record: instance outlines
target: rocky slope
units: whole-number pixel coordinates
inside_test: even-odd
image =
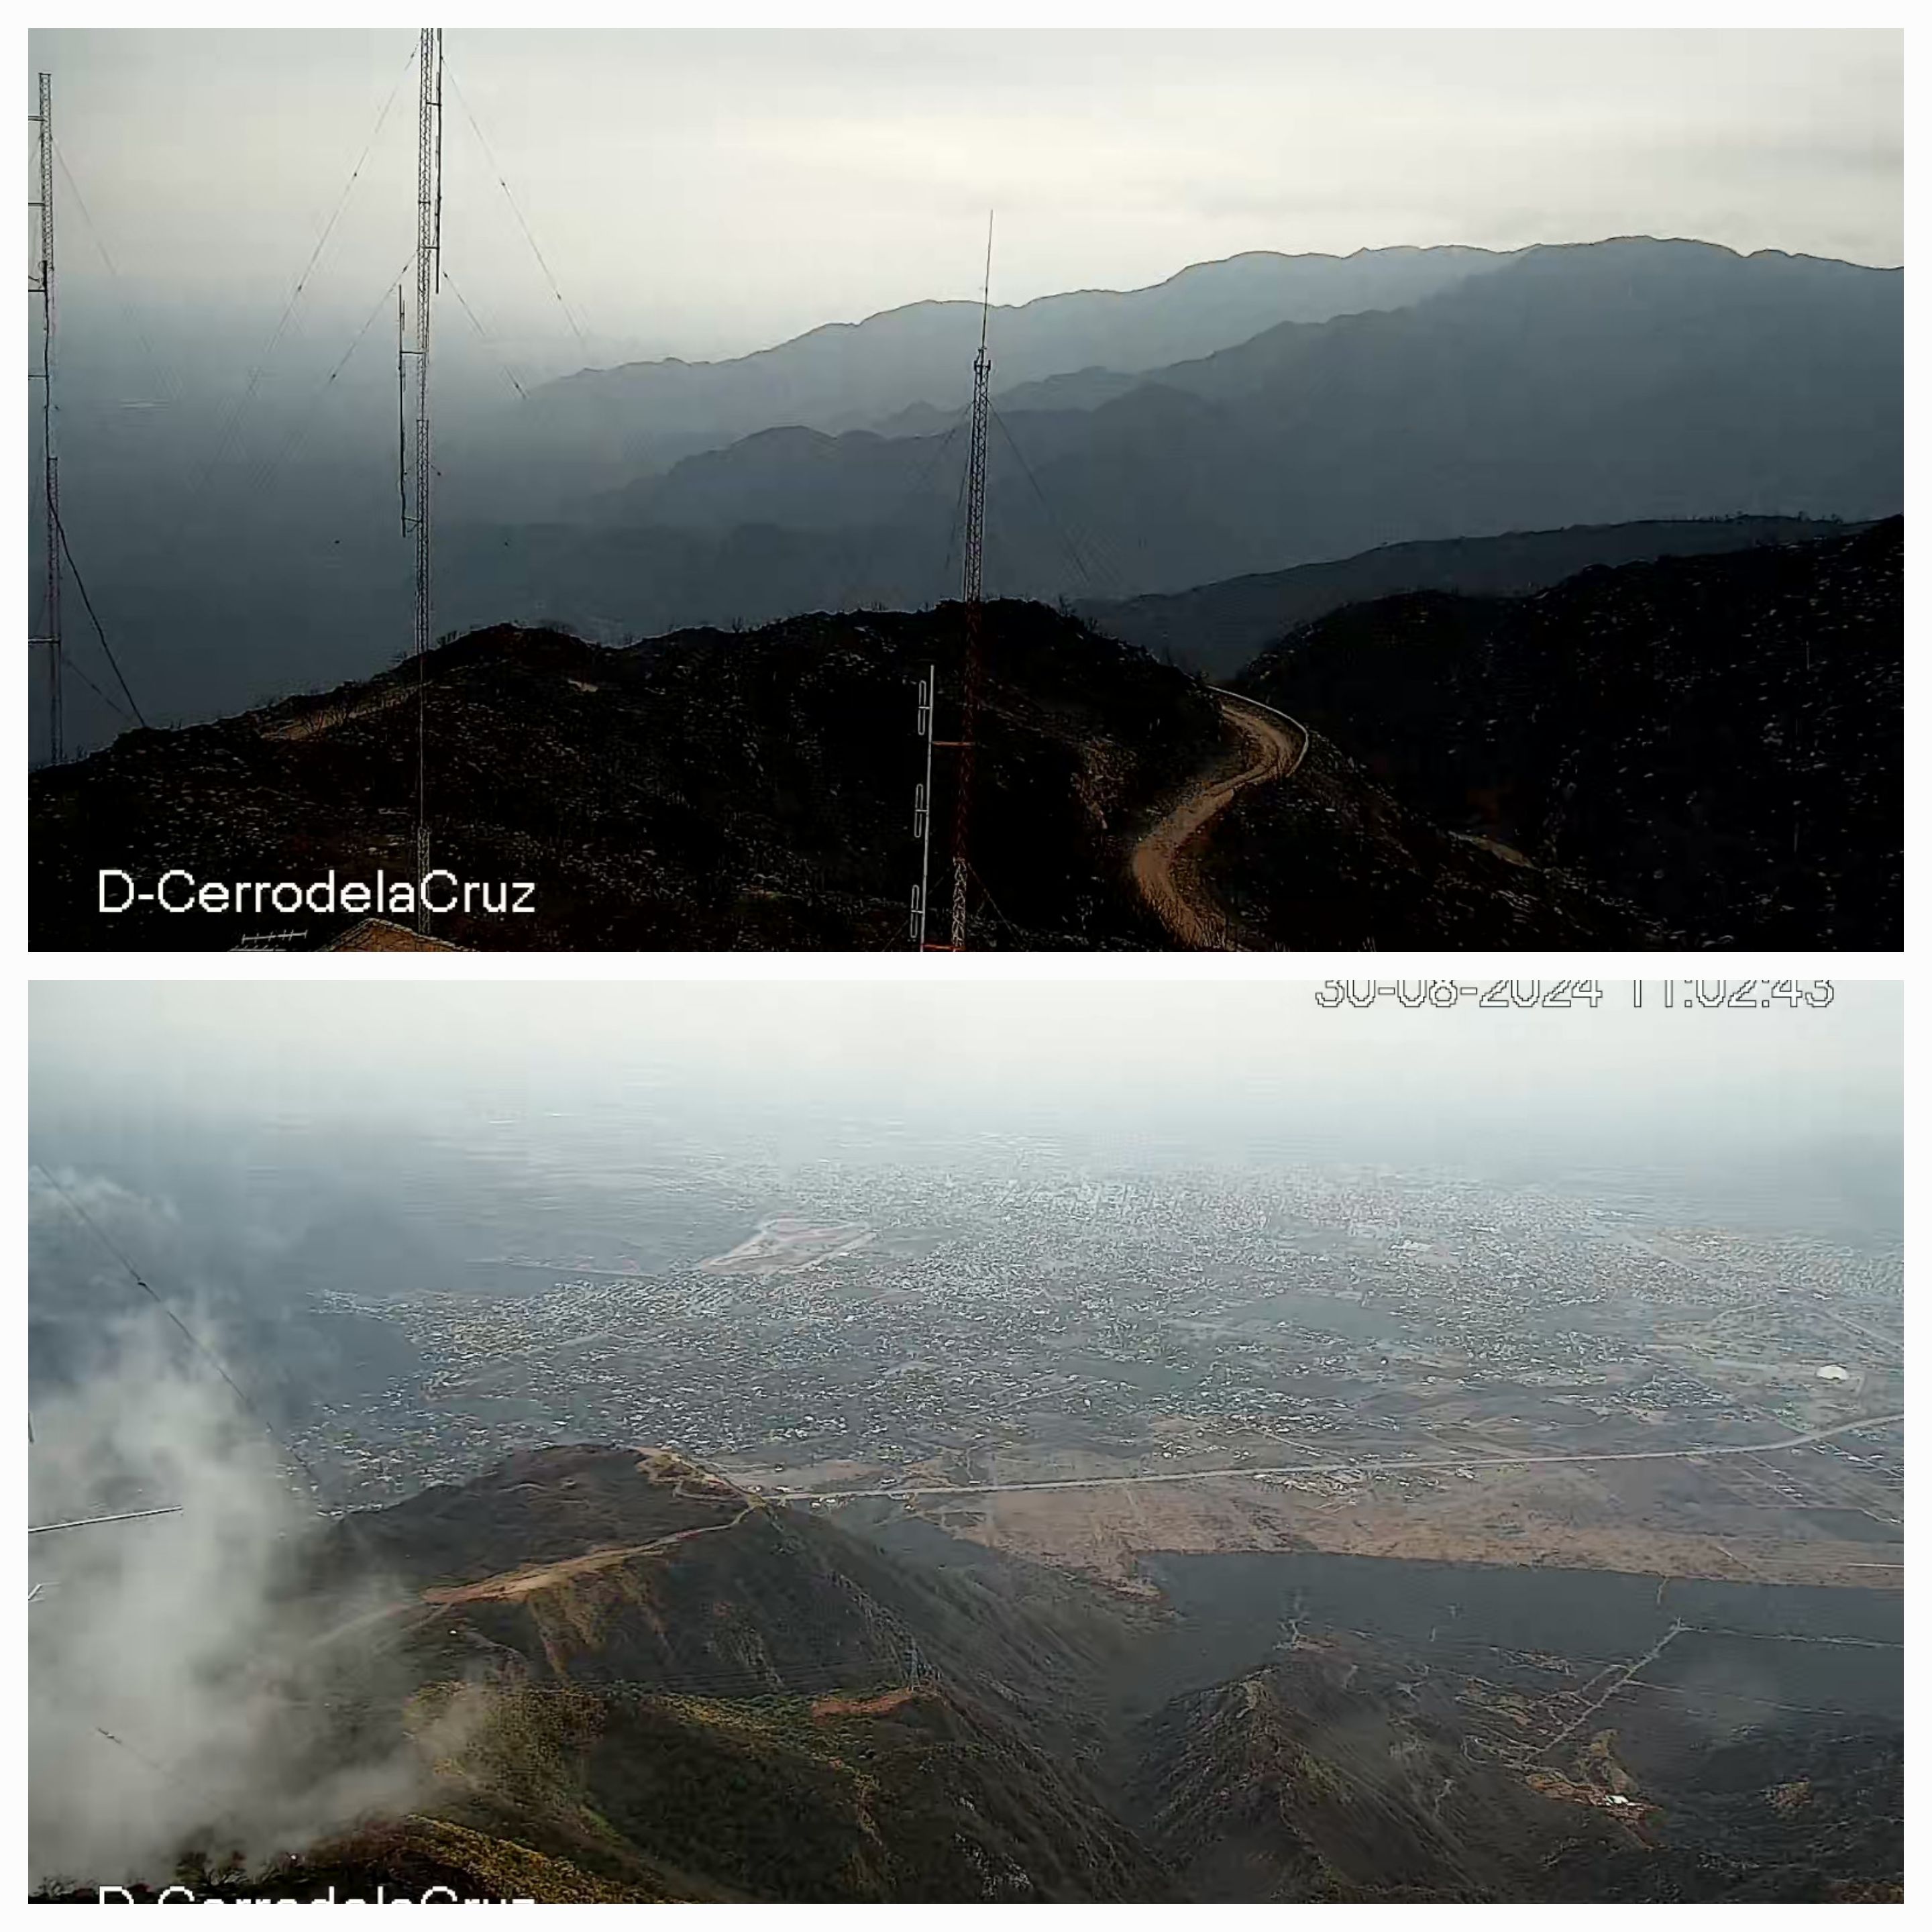
[[[546,1897],[600,1886],[626,1898],[987,1899],[1162,1897],[1168,1885],[1156,1861],[1106,1808],[1089,1768],[1103,1684],[1136,1641],[1090,1592],[1048,1575],[982,1564],[969,1575],[902,1566],[821,1520],[761,1502],[668,1453],[580,1447],[518,1456],[476,1480],[346,1522],[320,1560],[322,1571],[372,1569],[388,1580],[395,1613],[355,1640],[418,1687],[390,1724],[420,1734],[459,1706],[468,1713],[458,1747],[430,1768],[418,1817],[466,1834],[434,1847],[476,1887],[492,1886],[491,1864]],[[391,1853],[355,1834],[320,1855],[386,1864]],[[395,1742],[379,1728],[361,1747]]]
[[[1806,543],[1589,570],[1537,596],[1510,599],[1422,593],[1352,606],[1298,629],[1241,674],[1238,687],[1304,721],[1409,813],[1573,878],[1700,945],[1893,949],[1902,938],[1903,704],[1902,521],[1895,518],[1856,534]],[[1221,848],[1230,871],[1266,879],[1298,834],[1287,797],[1256,800],[1239,834]]]
[[[940,689],[929,938],[944,939],[950,895],[952,752],[959,714],[962,622],[952,607],[934,613],[798,618],[753,633],[683,633],[629,650],[604,649],[556,632],[488,630],[442,646],[428,661],[425,739],[434,860],[466,881],[532,881],[527,914],[477,908],[434,920],[436,936],[472,948],[873,948],[904,946],[920,854],[911,835],[913,793],[925,770],[914,725],[916,686],[936,664]],[[98,911],[100,871],[117,868],[148,891],[170,867],[199,882],[406,880],[410,876],[416,739],[416,674],[406,665],[368,683],[180,732],[130,734],[102,754],[34,779],[31,926],[35,946],[216,948],[280,934],[297,950],[326,944],[356,922],[342,903],[170,913],[149,904],[110,916]],[[1162,946],[1171,943],[1132,880],[1136,843],[1172,802],[1219,769],[1235,736],[1210,694],[1184,674],[1037,605],[988,606],[986,680],[971,826],[974,948]],[[1257,808],[1302,814],[1312,835],[1310,864],[1262,843],[1241,846],[1228,894],[1246,944],[1394,943],[1419,917],[1469,946],[1648,936],[1634,914],[1448,838],[1343,767],[1325,781],[1315,817],[1304,794]],[[1348,880],[1380,880],[1360,904]]]
[[[438,935],[469,946],[671,949],[746,946],[871,948],[904,945],[920,854],[911,833],[914,788],[925,772],[915,723],[916,684],[938,664],[940,739],[958,736],[962,628],[956,607],[926,614],[796,619],[754,633],[682,633],[630,651],[607,650],[556,632],[494,629],[442,645],[427,660],[426,751],[434,860],[466,881],[534,881],[528,915],[477,910],[436,921]],[[345,912],[97,912],[98,868],[120,867],[149,886],[170,866],[202,880],[359,879],[411,874],[417,730],[414,669],[406,665],[365,684],[177,733],[130,733],[104,754],[35,778],[32,923],[36,946],[210,947],[289,928],[314,945],[353,922]],[[1101,946],[1160,943],[1125,872],[1138,824],[1213,748],[1220,726],[1211,700],[1180,674],[1040,607],[995,603],[986,612],[986,688],[974,792],[974,946]],[[933,936],[941,938],[950,890],[951,752],[936,755]]]
[[[1892,1895],[1897,1889],[1903,1770],[1896,1735],[1870,1732],[1815,1741],[1765,1735],[1694,1750],[1667,1778],[1634,1785],[1616,1762],[1614,1729],[1585,1739],[1562,1768],[1504,1762],[1469,1742],[1432,1702],[1416,1664],[1357,1643],[1310,1645],[1232,1683],[1176,1700],[1143,1727],[1146,1754],[1131,1805],[1145,1833],[1190,1896],[1231,1900],[1828,1900]]]
[[[1230,943],[1247,950],[1359,951],[1532,946],[1558,950],[1683,944],[1682,935],[1628,901],[1613,898],[1570,869],[1536,863],[1480,837],[1449,829],[1411,806],[1321,733],[1315,731],[1292,782],[1243,791],[1214,824],[1212,837],[1184,864],[1210,901],[1225,908]]]
[[[1246,787],[1174,855],[1174,882],[1241,946],[1304,950],[1699,946],[1892,948],[1899,943],[1902,866],[1902,524],[1897,518],[1851,535],[1592,569],[1524,598],[1419,593],[1349,606],[1298,628],[1242,673],[1238,688],[1310,729],[1299,770]],[[433,922],[438,938],[472,948],[877,948],[904,946],[918,862],[911,805],[926,765],[914,726],[916,686],[936,665],[940,695],[928,938],[945,937],[964,623],[950,605],[929,612],[794,618],[753,632],[691,632],[614,650],[554,632],[493,628],[443,644],[426,662],[424,742],[433,861],[481,895]],[[30,931],[36,947],[320,946],[380,907],[309,893],[319,882],[406,884],[412,872],[417,676],[407,664],[371,681],[203,727],[128,734],[106,752],[32,780]],[[1244,740],[1198,680],[1037,604],[990,604],[973,816],[970,944],[976,948],[1161,946],[1174,943],[1135,883],[1136,846],[1243,762]],[[230,896],[189,910],[100,911],[100,892],[154,891],[170,868],[176,905],[205,884]],[[284,903],[236,896],[244,881],[285,882]]]

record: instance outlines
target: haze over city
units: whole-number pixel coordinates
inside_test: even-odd
[[[1849,1140],[1894,1145],[1901,1090],[1898,988],[1856,982],[1837,986],[1826,1007],[1760,1006],[1701,1010],[1688,984],[1603,986],[1599,1005],[1528,1010],[1466,1000],[1450,1010],[1385,996],[1364,1008],[1314,982],[1241,982],[1192,990],[1161,984],[692,982],[574,986],[566,998],[545,983],[372,986],[129,982],[37,987],[33,1081],[48,1107],[139,1084],[144,1106],[228,1120],[456,1123],[466,1108],[538,1119],[652,1095],[726,1123],[736,1114],[803,1142],[825,1121],[909,1120],[920,1132],[997,1127],[1003,1117],[1056,1125],[1095,1144],[1130,1147],[1137,1136],[1238,1160],[1247,1134],[1345,1148],[1352,1159],[1431,1152],[1474,1162],[1588,1155],[1642,1166],[1690,1156],[1719,1167]]]
[[[49,1891],[178,1876],[224,1896],[432,1870],[495,1894],[511,1831],[530,1895],[590,1896],[1364,1897],[1462,1894],[1604,1898],[1884,1887],[1897,1863],[1903,1408],[1898,986],[1801,982],[1501,982],[1446,1010],[1418,982],[689,982],[40,984],[34,989],[30,1201],[34,1509],[34,1876]],[[883,1876],[839,1862],[844,1825],[820,1812],[777,1846],[741,1842],[744,1779],[805,1791],[884,1750],[958,1864],[882,1797]],[[1321,1796],[1366,1736],[1385,1833],[1370,1856]],[[1712,1796],[1804,1786],[1848,1825],[1822,1850],[1777,1807]],[[1299,1770],[1268,1804],[1199,1806],[1292,1741]],[[1006,1796],[941,1779],[962,1723]],[[1047,1750],[1068,1725],[1106,1746],[1092,1761]],[[1112,1863],[1074,1851],[1092,1829],[1116,1834]]]

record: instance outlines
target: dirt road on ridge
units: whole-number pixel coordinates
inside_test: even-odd
[[[1206,778],[1186,795],[1142,838],[1134,853],[1131,865],[1137,887],[1168,932],[1180,946],[1195,950],[1220,950],[1226,945],[1226,920],[1180,864],[1184,848],[1201,837],[1214,818],[1242,790],[1252,785],[1292,776],[1305,753],[1307,735],[1292,720],[1226,693],[1216,692],[1224,718],[1248,741],[1250,761],[1233,774]]]

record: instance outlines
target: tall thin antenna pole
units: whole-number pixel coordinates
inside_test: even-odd
[[[926,950],[928,920],[932,817],[933,757],[937,694],[936,665],[929,665],[928,678],[920,686],[917,728],[926,746],[924,783],[916,790],[914,833],[921,843],[921,868],[920,883],[913,900],[910,936],[916,950]]]
[[[29,290],[42,295],[42,367],[36,374],[42,382],[44,514],[46,548],[44,640],[47,651],[50,760],[56,766],[64,760],[63,652],[60,610],[61,549],[57,472],[52,424],[52,386],[55,304],[51,76],[44,71],[38,75],[38,114],[31,118],[38,128],[38,200],[32,204],[40,214],[40,260],[38,278],[30,278]]]
[[[991,364],[987,347],[993,217],[989,211],[985,279],[982,286],[982,332],[974,368],[964,554],[962,595],[964,605],[965,640],[962,717],[954,814],[953,884],[950,929],[952,950],[965,949],[969,867],[968,844],[970,800],[980,686],[983,531]]]
[[[402,532],[406,538],[409,530],[406,460],[406,453],[405,361],[405,300],[402,283],[400,280],[397,286],[398,304],[398,486]]]
[[[430,414],[429,376],[432,297],[440,281],[442,31],[424,28],[420,41],[418,211],[416,270],[416,573],[413,640],[418,670],[418,745],[416,799],[416,932],[427,935],[430,916],[422,897],[430,867],[426,789],[426,657],[433,642],[431,609],[431,509],[433,468]]]
[[[435,168],[436,186],[434,239],[436,262],[435,287],[440,293],[442,280],[440,256],[442,205],[442,134],[443,47],[441,30],[436,30],[436,110]]]

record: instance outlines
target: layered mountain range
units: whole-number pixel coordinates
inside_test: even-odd
[[[1400,588],[1533,589],[1587,564],[1706,544],[1682,534],[1744,518],[1766,536],[1797,518],[1863,522],[1902,509],[1903,272],[1688,242],[1629,238],[1496,254],[1471,248],[1384,249],[1346,257],[1251,254],[1193,266],[1152,289],[1070,292],[993,311],[985,580],[994,596],[1073,602],[1127,637],[1219,674],[1318,609]],[[609,643],[695,627],[757,626],[807,612],[928,608],[958,590],[966,407],[982,316],[973,302],[922,302],[728,361],[590,369],[554,382],[487,405],[473,386],[440,392],[434,608],[440,630],[563,626]],[[186,406],[138,415],[89,393],[84,362],[67,371],[62,464],[64,515],[96,610],[142,711],[152,719],[200,718],[377,671],[410,642],[410,547],[398,534],[394,374],[351,358],[284,422],[280,394],[266,383],[214,442]],[[74,639],[69,736],[98,743],[130,706],[89,631]],[[1616,524],[1652,526],[1648,550],[1618,538],[1516,556],[1514,572],[1457,565],[1454,545]],[[1268,623],[1256,628],[1253,580],[1364,557],[1380,560],[1261,592]]]
[[[987,571],[1000,592],[1051,599],[1132,598],[1404,544],[1637,520],[1804,515],[1869,520],[1902,508],[1902,274],[1839,262],[1639,238],[1448,260],[1361,262],[1360,308],[1316,317],[1292,314],[1240,340],[1154,366],[1101,362],[1016,382],[996,394],[988,453]],[[887,317],[843,336],[822,332],[759,358],[694,372],[653,365],[576,378],[533,397],[527,423],[585,451],[615,436],[638,473],[619,488],[580,489],[562,521],[496,514],[460,554],[488,618],[584,615],[642,630],[876,603],[904,608],[945,596],[952,583],[964,440],[952,394],[970,368],[970,334],[916,380],[872,376],[860,343]],[[664,466],[628,429],[680,396],[744,430]],[[878,410],[872,426],[838,428],[864,412],[820,365],[866,374]],[[884,406],[924,383],[926,409]]]
[[[581,498],[604,486],[600,479],[626,480],[771,427],[792,425],[830,432],[864,428],[909,434],[945,427],[970,397],[982,307],[970,301],[923,301],[849,323],[829,323],[766,350],[716,362],[673,359],[586,370],[542,386],[501,430],[526,461],[556,464],[559,496]],[[1001,402],[1023,400],[1029,386],[1058,378],[1123,379],[1234,346],[1275,326],[1406,305],[1511,259],[1489,250],[1440,246],[1363,250],[1348,256],[1252,253],[1189,266],[1162,283],[1142,290],[1075,291],[990,308],[987,333],[995,344]]]

